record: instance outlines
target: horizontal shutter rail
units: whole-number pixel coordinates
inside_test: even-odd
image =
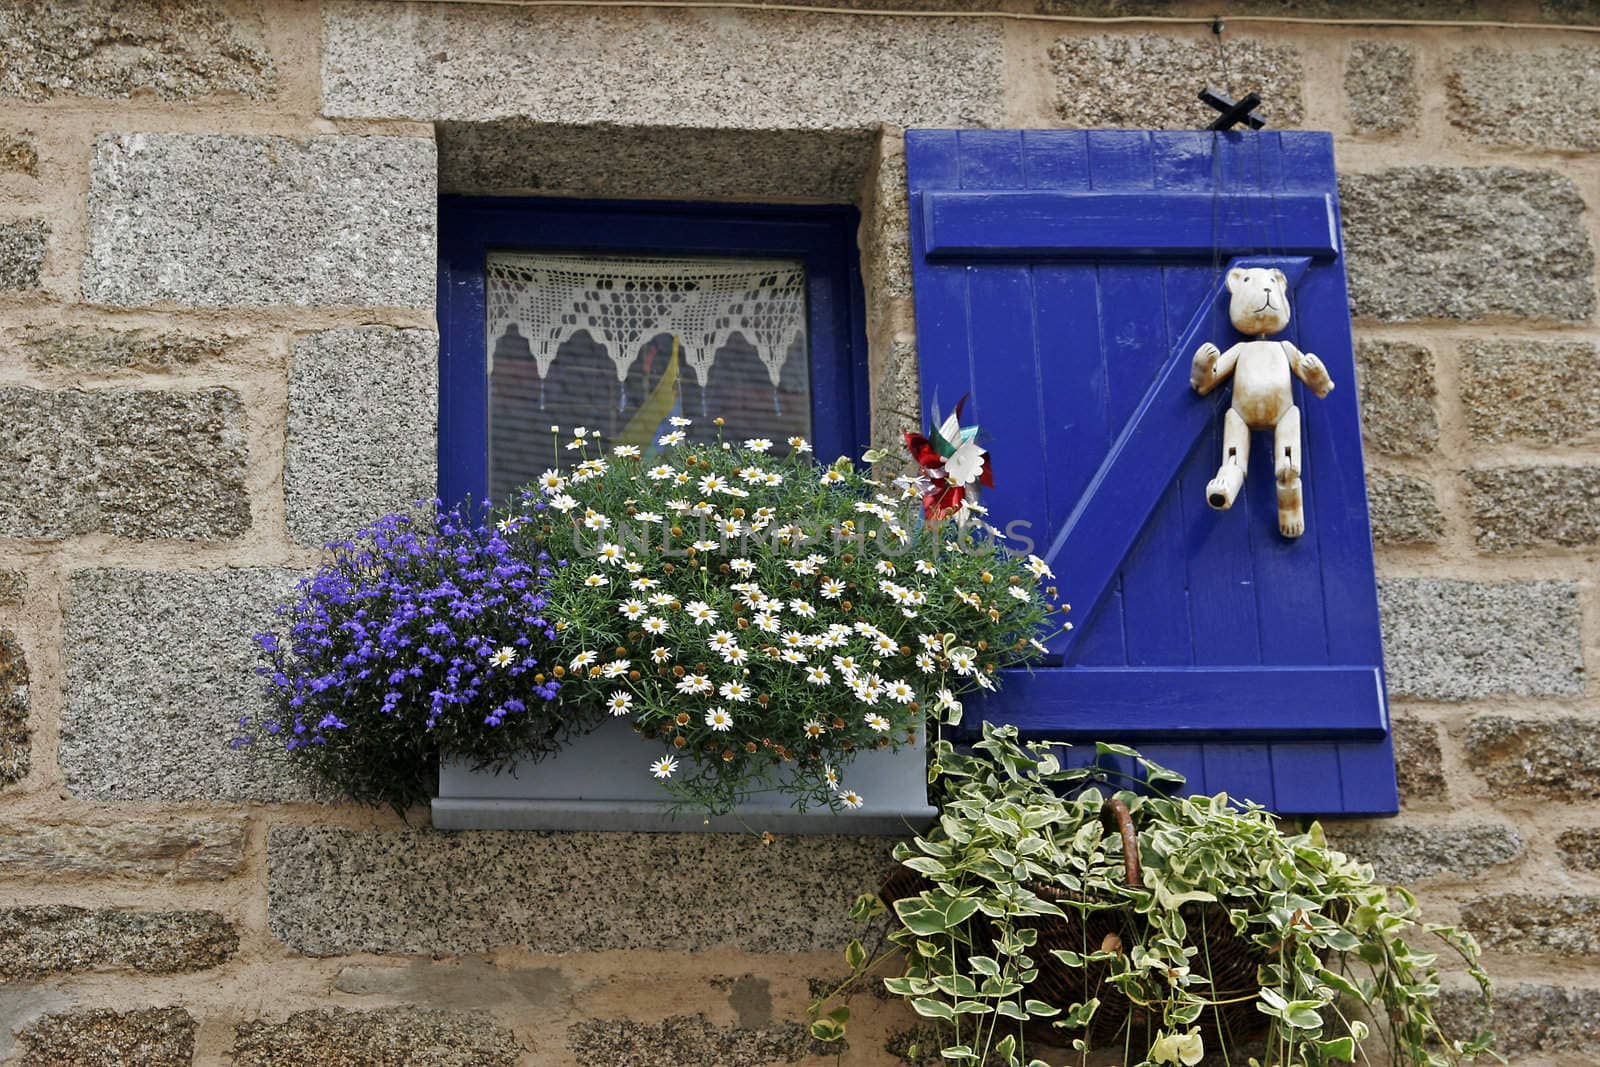
[[[1375,665],[1279,667],[1075,667],[1065,671],[1007,671],[1001,685],[1006,705],[1005,719],[1026,735],[1064,739],[1181,740],[1277,741],[1382,740],[1388,728],[1381,669]]]
[[[1058,585],[1071,597],[1077,618],[1088,619],[1112,585],[1130,549],[1190,452],[1227,405],[1229,392],[1220,388],[1201,398],[1190,387],[1190,367],[1194,350],[1205,341],[1222,342],[1227,335],[1215,335],[1214,325],[1225,320],[1227,294],[1223,274],[1193,316],[1150,387],[1044,555],[1058,575]],[[1230,261],[1227,267],[1274,267],[1286,273],[1292,291],[1310,265],[1304,257],[1242,257]],[[1070,647],[1082,630],[1072,630],[1052,640],[1052,651]]]
[[[1329,258],[1339,254],[1339,230],[1332,196],[1325,194],[1229,194],[1221,199],[1205,194],[1148,193],[927,191],[921,194],[925,254],[932,259],[1026,258],[1165,259],[1244,255],[1270,248],[1275,254]]]

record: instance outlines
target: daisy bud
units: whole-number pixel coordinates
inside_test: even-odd
[[[670,533],[674,536],[683,536],[683,529],[679,526],[676,525],[670,528]]]
[[[682,678],[686,672],[684,668],[680,665],[677,665],[672,668],[672,672],[675,677]]]
[[[980,650],[987,650],[988,646],[988,642],[981,638],[977,643],[976,647]],[[906,653],[907,649],[902,649],[902,654]]]
[[[690,722],[690,717],[687,713],[681,712],[674,718],[677,725],[682,726],[686,725]]]
[[[724,750],[722,753],[722,758],[724,762],[729,762],[733,761],[735,755],[732,750]]]
[[[746,630],[749,624],[747,619],[741,617],[737,621],[737,625],[740,630]]]
[[[546,677],[544,673],[541,672],[536,674],[534,680],[536,684],[542,684],[546,681]]]
[[[768,706],[770,699],[768,694],[763,693],[758,695],[757,702],[764,707]]]
[[[640,672],[636,669],[634,669],[629,672],[628,676],[631,681],[638,681],[641,676]]]
[[[993,575],[989,572],[985,571],[981,575],[981,581],[985,583],[992,583],[993,579]]]
[[[564,677],[566,673],[565,667],[558,665],[553,668],[552,673],[558,678]]]
[[[592,678],[596,678],[601,676],[602,670],[600,666],[593,666],[589,668],[589,676]]]
[[[836,730],[841,730],[845,728],[846,724],[842,718],[836,717],[832,719],[831,724],[832,728]]]
[[[674,738],[672,743],[675,747],[680,749],[684,747],[687,743],[686,739],[681,735]]]
[[[757,751],[758,747],[754,742],[749,742],[747,741],[744,746],[746,752],[754,754]]]
[[[670,575],[675,572],[675,565],[670,562],[663,564],[663,572]]]
[[[1013,575],[1008,578],[1008,583],[1012,585],[1016,585],[1020,583],[1020,579],[1017,575]]]
[[[901,655],[910,655],[912,650],[909,645],[901,645],[899,649]],[[984,647],[983,642],[980,641],[979,648]]]
[[[721,427],[725,425],[725,419],[720,416],[713,418],[713,424],[718,427]]]
[[[621,646],[617,646],[614,651],[614,655],[618,657],[626,656],[628,652],[628,648]]]
[[[847,613],[853,610],[853,606],[852,602],[848,600],[841,601],[841,609]]]

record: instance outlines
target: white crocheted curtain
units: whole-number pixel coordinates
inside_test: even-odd
[[[717,355],[737,335],[755,351],[776,391],[788,354],[805,341],[805,269],[797,262],[740,259],[600,257],[549,253],[491,253],[487,261],[486,294],[490,361],[497,341],[513,326],[528,343],[540,378],[547,377],[563,345],[582,332],[604,347],[622,384],[645,341],[664,332],[677,338],[682,361],[702,388],[710,384]]]

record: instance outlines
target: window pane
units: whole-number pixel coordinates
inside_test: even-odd
[[[695,258],[641,258],[490,252],[487,263],[486,292],[490,412],[490,489],[497,501],[573,454],[557,451],[550,427],[598,429],[608,446],[633,443],[649,450],[675,414],[692,418],[691,438],[715,440],[714,417],[725,419],[724,438],[770,437],[781,452],[789,435],[811,436],[804,266],[798,261]]]

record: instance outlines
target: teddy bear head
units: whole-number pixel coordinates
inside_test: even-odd
[[[1262,268],[1234,268],[1227,273],[1226,283],[1231,296],[1229,311],[1231,322],[1238,331],[1249,336],[1263,337],[1282,331],[1288,325],[1291,315],[1287,293],[1287,279],[1281,270]]]

